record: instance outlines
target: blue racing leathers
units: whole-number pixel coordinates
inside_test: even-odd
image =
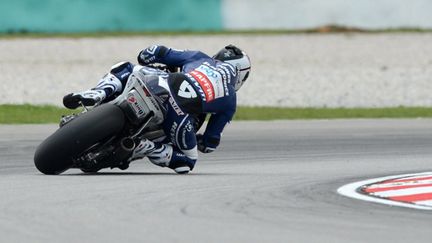
[[[198,146],[202,152],[212,152],[219,144],[221,134],[225,126],[232,118],[236,110],[236,94],[234,86],[238,78],[238,70],[230,64],[216,60],[199,51],[195,51],[177,50],[163,46],[155,45],[142,50],[138,56],[138,62],[143,65],[155,63],[161,63],[173,67],[179,67],[184,75],[177,77],[175,81],[168,82],[169,84],[173,98],[183,111],[190,114],[211,114],[207,126],[203,135],[198,137],[199,142]]]
[[[146,75],[159,76],[168,84],[161,87],[157,79],[148,79],[146,84],[149,89],[153,91],[160,90],[166,90],[158,93],[163,93],[164,98],[159,99],[165,111],[165,118],[162,127],[166,136],[166,140],[156,142],[145,139],[138,144],[132,155],[131,160],[147,157],[153,163],[160,166],[172,168],[179,173],[178,169],[188,167],[191,171],[193,169],[198,157],[197,144],[194,127],[195,121],[195,116],[182,111],[180,107],[171,95],[166,96],[166,92],[171,93],[168,83],[175,82],[179,76],[184,74],[169,74],[163,71],[157,69],[139,65],[135,65],[129,62],[123,62],[113,66],[108,74],[102,78],[94,89],[104,90],[106,94],[105,102],[113,99],[122,92],[127,82],[129,77],[133,72],[138,70]],[[180,173],[185,171],[181,169]]]
[[[198,157],[197,149],[203,152],[212,152],[219,144],[221,134],[225,126],[232,118],[236,109],[236,96],[234,85],[238,78],[238,70],[230,64],[216,60],[199,51],[183,51],[171,49],[163,46],[152,46],[141,51],[138,57],[138,62],[142,65],[134,65],[128,61],[114,65],[106,76],[102,78],[95,89],[105,90],[107,100],[111,100],[118,94],[122,92],[131,73],[138,69],[150,75],[163,76],[167,83],[169,95],[162,105],[166,108],[166,118],[162,126],[167,137],[165,141],[155,144],[150,152],[142,152],[141,155],[145,155],[155,164],[162,166],[167,166],[173,169],[186,166],[192,170]],[[179,67],[181,72],[167,74],[159,70],[145,67],[145,66],[154,63],[161,63],[171,67]],[[210,113],[211,115],[203,135],[196,135],[198,117]],[[140,155],[140,151],[147,143],[142,142],[138,147],[134,154]],[[159,86],[158,82],[146,85]]]

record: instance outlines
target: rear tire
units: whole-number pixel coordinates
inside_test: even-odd
[[[73,159],[95,144],[111,137],[121,132],[125,123],[125,118],[123,112],[119,107],[112,104],[103,104],[83,114],[66,124],[55,132],[41,143],[36,150],[34,157],[34,162],[36,167],[41,173],[52,175],[59,174],[73,166]]]

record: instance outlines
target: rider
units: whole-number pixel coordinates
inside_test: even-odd
[[[135,70],[141,70],[150,75],[165,75],[168,84],[165,88],[170,95],[163,104],[167,111],[163,127],[167,139],[162,142],[154,142],[147,139],[142,139],[131,156],[130,161],[147,156],[152,163],[164,167],[168,167],[179,173],[187,173],[193,169],[198,157],[197,149],[205,154],[214,151],[219,144],[222,132],[225,126],[232,118],[236,109],[236,93],[249,76],[250,68],[250,60],[247,54],[233,45],[228,45],[211,57],[199,51],[178,50],[159,45],[155,45],[142,50],[138,56],[138,66],[128,62],[123,62],[113,66],[108,74],[103,77],[95,88],[83,92],[67,94],[62,101],[67,108],[74,109],[82,103],[89,106],[108,101],[113,99],[122,92],[130,74]],[[203,119],[203,114],[211,114],[206,127],[204,134],[197,134],[195,125],[198,119]],[[155,63],[164,64],[171,68],[180,68],[180,72],[167,74],[159,70],[146,66]]]

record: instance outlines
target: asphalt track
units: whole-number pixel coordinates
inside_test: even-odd
[[[355,200],[341,196],[336,191],[342,184],[375,177],[432,170],[432,119],[386,120],[333,120],[254,122],[233,122],[226,130],[222,144],[218,151],[209,155],[201,155],[200,162],[190,175],[176,175],[167,169],[154,166],[145,160],[135,162],[128,171],[106,170],[96,175],[87,175],[72,170],[61,176],[44,176],[34,169],[32,158],[34,151],[39,142],[57,128],[53,125],[0,126],[0,242],[281,242],[429,242],[432,236],[432,212],[396,207]]]

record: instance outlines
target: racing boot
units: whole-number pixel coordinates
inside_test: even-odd
[[[104,90],[98,89],[93,89],[82,92],[76,93],[71,93],[63,97],[63,103],[65,107],[70,109],[74,109],[78,108],[81,104],[81,103],[86,106],[93,106],[103,101],[106,97],[106,93]]]
[[[176,173],[181,174],[185,174],[192,170],[195,164],[196,160],[190,158],[185,155],[169,144],[165,144],[155,143],[147,139],[143,139],[134,151],[130,160],[140,159],[144,157],[148,157],[151,162],[156,165],[163,167],[167,167],[173,169]]]
[[[130,159],[129,160],[131,161],[141,159],[143,158],[152,152],[156,149],[156,144],[153,142],[147,139],[142,139],[138,145],[134,150]]]

